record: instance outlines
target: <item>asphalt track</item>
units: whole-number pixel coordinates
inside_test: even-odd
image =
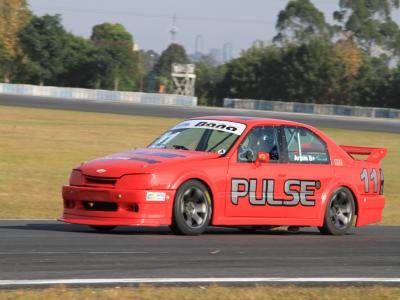
[[[233,228],[222,228],[210,227],[204,235],[192,237],[173,235],[167,228],[120,227],[110,233],[98,233],[88,227],[61,223],[54,221],[24,221],[2,220],[0,224],[0,288],[4,280],[83,279],[108,278],[116,279],[137,278],[286,278],[340,278],[387,278],[396,279],[400,284],[400,226],[371,226],[353,229],[350,233],[344,236],[322,236],[315,228],[303,229],[298,233],[289,233],[283,230],[245,233]]]
[[[309,124],[321,128],[335,128],[400,133],[400,121],[398,120],[333,116],[306,114],[300,114],[268,111],[246,110],[232,109],[212,107],[191,107],[143,104],[133,104],[117,102],[96,101],[84,100],[72,100],[68,99],[25,96],[0,94],[0,105],[44,108],[90,112],[110,113],[128,115],[138,115],[164,117],[185,118],[208,115],[246,115],[270,118],[285,119]]]
[[[370,226],[352,230],[349,234],[341,237],[323,236],[315,229],[304,229],[299,233],[291,234],[284,231],[244,233],[236,229],[224,228],[211,228],[203,235],[196,237],[175,236],[166,228],[143,228],[121,227],[109,234],[99,234],[87,227],[59,223],[55,221],[23,221],[1,220],[0,225],[0,288],[6,286],[64,283],[113,284],[148,282],[194,283],[217,282],[248,283],[255,282],[266,283],[281,282],[297,283],[301,282],[328,283],[347,282],[352,284],[366,282],[391,282],[400,283],[400,226]],[[0,105],[44,108],[130,115],[144,115],[181,118],[205,115],[247,115],[294,120],[320,127],[325,127],[400,133],[400,122],[396,120],[357,118],[225,109],[221,108],[165,106],[100,102],[7,95],[0,95]]]

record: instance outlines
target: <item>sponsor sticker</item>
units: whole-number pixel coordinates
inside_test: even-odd
[[[338,158],[334,159],[334,162],[335,166],[343,166],[343,161],[340,159],[336,159]]]
[[[165,201],[166,197],[166,193],[164,192],[146,192],[146,201]]]
[[[223,155],[227,152],[226,151],[225,149],[221,149],[217,151],[218,154]]]
[[[185,121],[175,126],[173,129],[190,128],[204,128],[217,130],[235,134],[237,135],[241,135],[244,131],[246,127],[246,125],[240,123],[234,122],[225,121],[217,120],[188,120],[190,121]]]
[[[251,205],[258,206],[262,205],[263,206],[267,205],[272,206],[295,206],[299,205],[306,206],[315,206],[315,199],[314,199],[316,190],[321,189],[321,182],[313,180],[302,180],[290,179],[285,181],[284,186],[284,194],[292,199],[284,199],[274,198],[277,194],[275,190],[275,179],[262,179],[261,199],[259,196],[259,191],[256,190],[261,185],[257,184],[257,179],[236,178],[232,178],[231,183],[231,201],[233,205],[238,205],[240,199],[247,198],[250,204]]]

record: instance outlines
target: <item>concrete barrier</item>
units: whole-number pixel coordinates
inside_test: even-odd
[[[184,106],[197,106],[197,97],[179,95],[135,92],[127,92],[117,91],[101,90],[77,88],[42,86],[19,84],[12,84],[0,83],[0,93],[37,96],[60,98],[80,99],[87,100],[110,101],[116,101],[132,103],[153,104],[177,105]]]
[[[304,113],[321,114],[328,115],[351,116],[377,118],[385,118],[400,119],[400,110],[398,109],[385,108],[367,107],[342,105],[322,104],[303,103],[295,102],[270,101],[264,100],[240,99],[234,99],[226,98],[224,101],[224,107],[228,108],[265,110],[287,112]]]

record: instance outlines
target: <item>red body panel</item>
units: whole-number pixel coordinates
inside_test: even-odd
[[[338,188],[344,186],[351,190],[356,201],[357,226],[380,222],[385,199],[381,194],[382,187],[376,188],[376,182],[382,183],[382,175],[379,162],[386,154],[386,149],[348,146],[339,146],[317,129],[303,124],[280,120],[234,117],[203,117],[202,119],[238,122],[246,125],[246,129],[227,153],[223,155],[197,151],[145,148],[112,155],[81,164],[71,173],[70,184],[63,187],[64,213],[60,220],[71,223],[94,225],[116,225],[151,226],[170,225],[172,220],[172,209],[176,191],[182,183],[190,179],[197,179],[203,182],[210,190],[213,208],[211,224],[236,226],[243,225],[279,225],[322,226],[327,202],[331,194]],[[257,126],[286,126],[306,127],[326,143],[329,154],[330,162],[325,164],[285,163],[243,163],[238,161],[238,147],[251,129]],[[304,201],[310,205],[272,205],[268,203],[289,203],[293,197],[286,192],[285,187],[290,181],[311,182],[316,186],[304,187],[312,196],[305,196]],[[233,199],[233,183],[235,178],[244,178],[255,183],[255,201],[261,201],[263,195],[269,194],[267,202],[260,205],[250,204],[249,195]],[[376,181],[362,181],[363,172],[369,176],[375,171]],[[350,154],[361,154],[368,155],[367,160],[354,160]],[[296,191],[295,183],[291,188]]]

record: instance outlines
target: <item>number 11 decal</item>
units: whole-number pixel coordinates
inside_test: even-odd
[[[373,192],[376,193],[378,192],[378,179],[377,172],[375,168],[373,168],[371,173],[369,177],[368,178],[368,173],[367,169],[364,168],[361,173],[361,180],[364,181],[364,189],[365,193],[369,193],[369,180],[372,180],[374,183],[374,188]]]

